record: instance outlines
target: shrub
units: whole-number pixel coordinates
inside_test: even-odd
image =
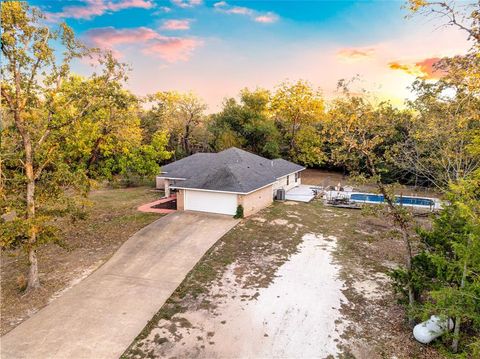
[[[234,216],[235,220],[236,219],[244,218],[244,209],[242,205],[238,205],[236,210],[236,214]]]

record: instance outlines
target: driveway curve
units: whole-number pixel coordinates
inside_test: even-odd
[[[144,228],[128,239],[110,259],[90,276],[1,338],[1,359],[14,358],[118,358],[170,296],[187,274],[213,244],[239,222],[228,216],[190,212],[175,212],[160,219]]]

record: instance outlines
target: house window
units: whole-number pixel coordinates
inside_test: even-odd
[[[287,187],[289,184],[289,174],[287,177]]]
[[[298,173],[299,172],[295,173],[295,181],[297,184],[298,180]]]

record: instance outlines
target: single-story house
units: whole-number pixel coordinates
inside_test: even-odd
[[[279,189],[289,190],[301,184],[300,173],[306,168],[297,164],[281,159],[270,160],[237,148],[233,147],[218,153],[198,153],[166,165],[162,167],[162,172],[156,179],[156,187],[165,190],[165,195],[170,196],[172,190],[176,192],[177,204],[177,210],[189,210],[234,215],[238,205],[242,205],[244,209],[244,215],[248,216],[270,205]]]

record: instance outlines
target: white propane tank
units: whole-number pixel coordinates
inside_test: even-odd
[[[452,319],[442,318],[438,316],[432,315],[429,320],[423,322],[416,325],[413,330],[413,334],[416,340],[423,344],[427,344],[438,337],[453,329],[454,325]]]

